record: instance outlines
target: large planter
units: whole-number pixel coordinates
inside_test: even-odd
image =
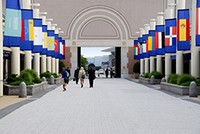
[[[139,77],[139,82],[145,84],[150,84],[150,79],[149,78]],[[162,79],[154,79],[154,83],[152,84],[160,84],[161,80]]]
[[[141,74],[138,73],[134,73],[133,76],[134,79],[139,79],[139,75]]]
[[[62,78],[55,78],[54,81],[55,84],[63,84],[64,83],[64,79]]]
[[[27,87],[27,95],[34,95],[40,92],[42,92],[46,90],[47,88],[47,82],[43,82],[40,84],[36,84],[28,86]],[[19,95],[19,86],[15,86],[6,84],[4,84],[3,91],[4,95]]]

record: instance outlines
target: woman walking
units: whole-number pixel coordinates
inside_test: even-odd
[[[89,77],[87,78],[89,78],[89,82],[90,88],[93,88],[94,79],[96,78],[95,73],[95,65],[94,64],[90,64],[89,66],[88,64],[88,73]]]
[[[81,67],[79,72],[79,76],[81,87],[82,88],[84,83],[85,75],[86,75],[85,71],[83,67]]]
[[[63,91],[66,91],[68,83],[69,83],[69,75],[68,70],[67,72],[64,66],[62,69],[62,70],[61,74],[63,79],[64,79],[63,87]]]

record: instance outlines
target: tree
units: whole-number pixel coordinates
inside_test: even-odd
[[[62,68],[66,66],[65,65],[63,61],[59,61],[59,72],[61,73],[62,72]]]
[[[87,68],[86,67],[86,66],[88,63],[87,58],[85,58],[82,54],[81,57],[81,67]]]

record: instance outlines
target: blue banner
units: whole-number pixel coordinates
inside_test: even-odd
[[[43,37],[43,46],[42,50],[40,54],[43,55],[47,55],[48,43],[48,38],[47,40],[48,36],[47,29],[47,25],[43,25],[42,27]]]
[[[156,54],[159,55],[164,55],[165,53],[165,35],[164,30],[165,32],[164,27],[164,25],[157,25],[156,28],[156,33],[157,31],[156,36],[157,45],[158,45],[156,50]]]
[[[156,56],[155,45],[155,30],[149,30],[149,35],[151,39],[151,41],[149,41],[149,45],[151,46],[152,50],[149,49],[148,54],[149,52],[149,56]]]

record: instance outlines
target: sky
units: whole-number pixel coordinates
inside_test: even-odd
[[[83,57],[87,57],[88,59],[88,57],[101,56],[106,55],[110,55],[110,52],[100,52],[103,50],[108,48],[110,47],[81,47],[81,54],[85,56]]]

